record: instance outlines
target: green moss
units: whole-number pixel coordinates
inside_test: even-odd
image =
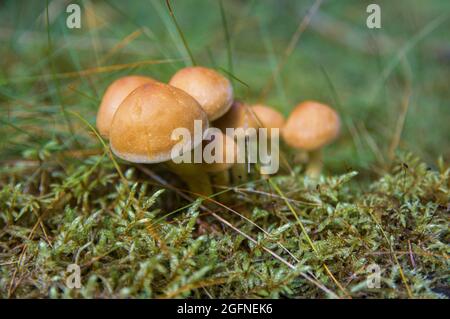
[[[278,176],[273,179],[293,205],[318,252],[314,253],[285,203],[266,183],[250,182],[235,194],[233,202],[244,203],[233,208],[251,220],[253,224],[223,209],[218,212],[241,231],[257,240],[258,246],[203,212],[198,200],[171,216],[167,203],[175,194],[143,181],[146,177],[134,168],[125,168],[131,187],[125,187],[107,157],[90,156],[80,165],[67,165],[65,169],[55,164],[42,165],[37,174],[30,175],[30,167],[12,166],[16,174],[1,174],[0,211],[1,224],[0,271],[0,293],[2,297],[68,297],[79,298],[102,297],[222,297],[328,297],[333,296],[302,277],[301,272],[316,277],[317,281],[339,296],[366,297],[409,297],[405,283],[401,278],[401,268],[413,297],[448,297],[448,230],[449,170],[441,160],[438,171],[430,169],[411,155],[403,155],[390,172],[362,190],[350,182],[357,173],[324,178],[316,183],[299,174],[295,176]],[[65,283],[67,266],[73,262],[81,266],[82,289],[68,289]],[[381,289],[371,289],[366,286],[367,265],[377,263],[381,270]],[[264,250],[263,245],[292,265],[292,270]],[[340,289],[323,267],[324,262],[344,290]],[[179,199],[179,208],[185,204]]]

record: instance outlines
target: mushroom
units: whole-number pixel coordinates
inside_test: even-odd
[[[256,129],[261,128],[268,128],[268,137],[270,137],[274,127],[280,129],[284,126],[285,120],[282,114],[269,106],[258,104],[250,106],[239,101],[235,101],[228,112],[218,120],[213,123],[213,125],[221,129],[226,134],[226,128],[241,128],[245,129],[252,128]],[[233,168],[233,178],[237,180],[245,180],[247,176],[247,171],[244,163],[238,163]]]
[[[192,163],[185,163],[177,164],[173,162],[172,150],[177,144],[182,143],[183,150],[190,151],[197,147],[201,146],[201,140],[191,138],[179,140],[172,139],[174,130],[182,128],[187,129],[191,136],[195,134],[195,120],[202,121],[202,135],[209,125],[206,114],[195,99],[183,91],[169,85],[157,82],[150,82],[141,86],[128,95],[118,108],[112,122],[110,133],[110,141],[112,152],[120,158],[130,162],[139,163],[156,163],[165,162],[171,170],[180,176],[193,192],[201,194],[208,195],[212,193],[210,182],[208,176],[199,166]]]
[[[272,133],[272,128],[277,128],[281,130],[285,124],[285,120],[284,116],[273,108],[265,105],[257,104],[250,106],[250,111],[253,115],[252,120],[256,123],[252,125],[256,126],[254,127],[267,128],[268,130],[268,136],[270,137]]]
[[[259,152],[259,157],[260,163],[264,163],[268,160],[272,161],[272,147],[277,147],[273,155],[279,156],[278,155],[279,150],[278,146],[279,136],[280,131],[284,126],[286,121],[283,115],[279,112],[273,108],[265,105],[259,104],[250,106],[249,108],[252,115],[253,126],[267,129],[267,142],[266,146],[267,148],[266,152]],[[259,167],[261,176],[266,179],[269,175],[263,173],[264,169],[260,166]],[[271,145],[272,139],[276,138],[276,145]],[[261,142],[258,147],[262,147]],[[273,129],[277,129],[276,131]]]
[[[169,84],[186,92],[197,100],[207,114],[209,120],[212,121],[218,119],[229,110],[233,100],[233,89],[229,80],[219,73],[212,69],[197,66],[195,67],[187,67],[180,70],[174,75],[169,82]]]
[[[208,128],[207,138],[211,137],[210,141],[203,144],[203,155],[209,158],[204,158],[204,161],[201,165],[202,169],[210,175],[213,185],[223,186],[230,185],[229,170],[234,164],[236,159],[237,148],[234,139],[224,134],[218,128]],[[229,197],[225,194],[219,195],[219,199],[226,201]]]
[[[145,83],[157,81],[149,77],[133,75],[134,76],[127,76],[119,78],[109,85],[104,94],[97,114],[96,125],[99,132],[104,138],[109,138],[111,124],[115,113],[122,101],[134,90]]]
[[[229,128],[236,129],[240,128],[245,130],[245,134],[247,134],[246,130],[250,128],[257,129],[256,123],[253,116],[249,110],[249,106],[244,103],[236,100],[233,103],[231,107],[227,113],[213,123],[212,122],[213,126],[219,128],[222,132],[226,134],[226,129]],[[236,163],[232,168],[233,181],[235,182],[246,181],[248,173],[247,170],[246,163]],[[244,152],[245,150],[240,149],[238,144],[238,152]],[[244,153],[244,157],[246,154]]]
[[[334,140],[338,136],[340,129],[340,120],[339,116],[335,110],[328,106],[314,101],[307,101],[297,105],[290,115],[282,131],[283,138],[288,145],[298,149],[307,151],[309,154],[309,162],[306,169],[306,175],[314,178],[319,176],[322,168],[322,156],[321,149],[326,145]]]
[[[224,133],[226,133],[226,128],[256,128],[255,123],[256,123],[253,119],[253,117],[249,110],[248,111],[249,106],[241,101],[235,100],[232,104],[230,108],[227,113],[217,120],[213,122],[213,126],[218,128]]]

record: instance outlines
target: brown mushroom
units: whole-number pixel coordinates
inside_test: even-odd
[[[268,136],[270,136],[272,132],[271,128],[272,129],[276,128],[281,130],[285,124],[285,119],[283,115],[279,112],[273,108],[265,105],[258,104],[250,106],[250,111],[253,115],[252,119],[255,123],[254,122],[253,126],[263,128],[268,128]]]
[[[96,118],[96,125],[99,132],[104,138],[109,138],[110,128],[115,112],[124,99],[134,90],[145,83],[151,82],[155,82],[157,81],[149,77],[134,75],[132,76],[127,76],[119,78],[109,85],[104,94]]]
[[[233,139],[215,128],[209,128],[207,138],[211,140],[206,142],[203,145],[203,151],[204,157],[203,162],[201,165],[202,169],[210,175],[213,186],[226,186],[230,184],[229,170],[235,163],[237,152],[236,144]],[[225,194],[221,194],[218,198],[224,201],[227,201],[229,197]],[[211,158],[206,158],[205,155],[212,155]],[[223,190],[219,188],[220,191]]]
[[[256,121],[254,119],[254,115],[250,111],[248,105],[240,101],[235,100],[232,105],[228,112],[220,118],[212,123],[213,126],[218,128],[225,134],[227,134],[226,130],[227,128],[236,129],[242,129],[242,134],[248,135],[249,133],[247,129],[257,129]],[[233,182],[238,183],[247,180],[248,172],[246,163],[240,163],[236,163],[232,168]],[[239,148],[238,144],[238,152],[244,153],[246,149]],[[236,136],[240,137],[239,131],[238,133],[237,131]]]
[[[241,101],[235,100],[232,104],[229,110],[223,116],[212,123],[214,127],[221,129],[223,133],[226,133],[226,128],[256,128],[252,113],[249,110],[249,106]]]
[[[283,115],[279,112],[273,108],[265,105],[258,104],[250,106],[250,111],[252,114],[252,119],[255,123],[253,125],[260,128],[267,128],[267,155],[271,158],[272,154],[274,157],[276,153],[278,157],[278,145],[271,145],[272,139],[275,138],[277,139],[276,144],[278,141],[280,131],[284,126],[286,121]],[[258,167],[263,178],[267,178],[269,175],[262,173],[264,169],[263,170],[260,165]],[[276,147],[277,151],[273,154],[271,153],[272,147]],[[260,163],[263,163],[263,159],[261,153],[259,153],[260,159],[259,157]],[[258,147],[263,147],[260,143]],[[259,134],[259,138],[261,137]]]
[[[200,104],[207,114],[210,121],[217,119],[227,112],[231,105],[233,100],[233,89],[229,80],[219,73],[212,69],[197,66],[195,67],[187,67],[180,70],[173,76],[169,82],[169,84],[183,90],[195,98]]]
[[[320,174],[322,167],[322,156],[321,149],[326,145],[334,140],[338,136],[340,129],[340,120],[339,116],[335,110],[328,106],[314,101],[307,101],[297,105],[290,115],[282,131],[283,138],[287,144],[295,148],[309,152],[309,162],[306,170],[306,174],[311,177],[316,177]]]
[[[111,150],[119,157],[130,162],[139,163],[156,163],[165,162],[174,172],[180,176],[193,192],[208,195],[212,192],[208,176],[198,165],[186,163],[178,164],[173,162],[173,150],[176,144],[182,143],[184,149],[190,151],[197,147],[201,146],[201,142],[191,138],[187,140],[176,140],[172,138],[174,130],[181,128],[187,129],[192,136],[195,132],[194,120],[202,121],[202,133],[208,128],[209,124],[206,114],[196,100],[183,91],[169,85],[157,82],[151,82],[141,86],[128,95],[118,108],[112,122],[110,134]]]

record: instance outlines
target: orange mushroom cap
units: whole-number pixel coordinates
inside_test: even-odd
[[[293,147],[310,151],[318,149],[333,141],[338,135],[340,130],[340,118],[336,111],[327,105],[312,101],[307,101],[297,105],[292,112],[287,121],[282,131],[283,137],[286,143]]]
[[[281,130],[284,126],[286,122],[284,116],[279,112],[273,108],[265,105],[257,104],[250,107],[250,111],[253,113],[253,117],[255,122],[255,126],[269,129],[269,135],[272,128],[277,128]]]
[[[173,147],[180,142],[172,139],[172,132],[178,128],[185,128],[189,130],[191,137],[191,141],[183,141],[183,146],[192,150],[202,142],[193,138],[195,132],[194,127],[195,120],[202,120],[202,133],[208,128],[209,124],[206,114],[196,100],[185,92],[169,85],[157,82],[150,82],[139,87],[126,97],[117,110],[112,122],[110,136],[111,149],[117,156],[130,162],[145,163],[156,163],[170,160]]]
[[[235,100],[227,113],[213,123],[213,127],[214,126],[220,129],[225,133],[227,128],[256,128],[255,122],[251,113],[248,109],[249,107],[248,105],[240,101]]]
[[[127,76],[119,78],[109,85],[104,94],[97,114],[96,123],[97,128],[102,136],[106,138],[109,138],[111,124],[115,113],[117,109],[124,99],[134,90],[145,83],[151,82],[155,82],[157,81],[149,77],[133,75],[134,76]]]
[[[195,67],[187,67],[180,70],[173,76],[169,82],[169,84],[186,92],[195,98],[200,104],[207,114],[210,121],[212,121],[220,117],[227,112],[231,105],[233,100],[233,89],[229,80],[219,73],[212,69],[197,66]]]

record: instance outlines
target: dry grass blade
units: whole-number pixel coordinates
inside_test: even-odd
[[[196,62],[191,50],[186,39],[182,30],[177,21],[173,10],[170,3],[170,0],[166,0],[166,4],[173,22],[176,27],[178,33],[182,40],[184,46],[190,58],[191,62],[195,67],[196,63]]]
[[[411,93],[411,89],[409,86],[408,90],[405,95],[401,104],[401,109],[398,118],[394,133],[389,147],[388,156],[390,161],[392,162],[394,158],[395,154],[395,152],[397,149],[400,143],[402,133],[404,126],[405,121],[408,111],[410,105],[410,101],[412,92]]]
[[[309,10],[305,17],[301,21],[297,29],[291,38],[288,45],[285,50],[276,68],[264,87],[260,95],[259,100],[262,101],[266,100],[268,94],[272,88],[276,78],[281,72],[289,57],[292,53],[297,45],[300,38],[303,33],[307,28],[310,23],[313,16],[319,9],[322,3],[322,0],[316,0],[313,5]]]
[[[118,71],[126,69],[131,69],[146,65],[165,64],[169,64],[182,61],[185,59],[163,59],[161,60],[147,60],[129,63],[104,66],[89,68],[84,70],[61,73],[53,75],[43,74],[45,75],[27,77],[8,80],[9,81],[0,82],[0,85],[4,85],[10,83],[15,83],[32,82],[40,80],[47,80],[54,77],[56,79],[67,79],[77,77],[84,77],[89,75],[112,72]]]
[[[71,111],[68,112],[73,115],[79,119],[87,126],[88,126],[90,130],[94,133],[97,138],[101,143],[102,144],[105,151],[106,152],[113,163],[122,181],[127,188],[128,186],[128,182],[121,170],[119,165],[115,159],[110,148],[109,147],[104,141],[100,135],[94,127],[78,113]]]

